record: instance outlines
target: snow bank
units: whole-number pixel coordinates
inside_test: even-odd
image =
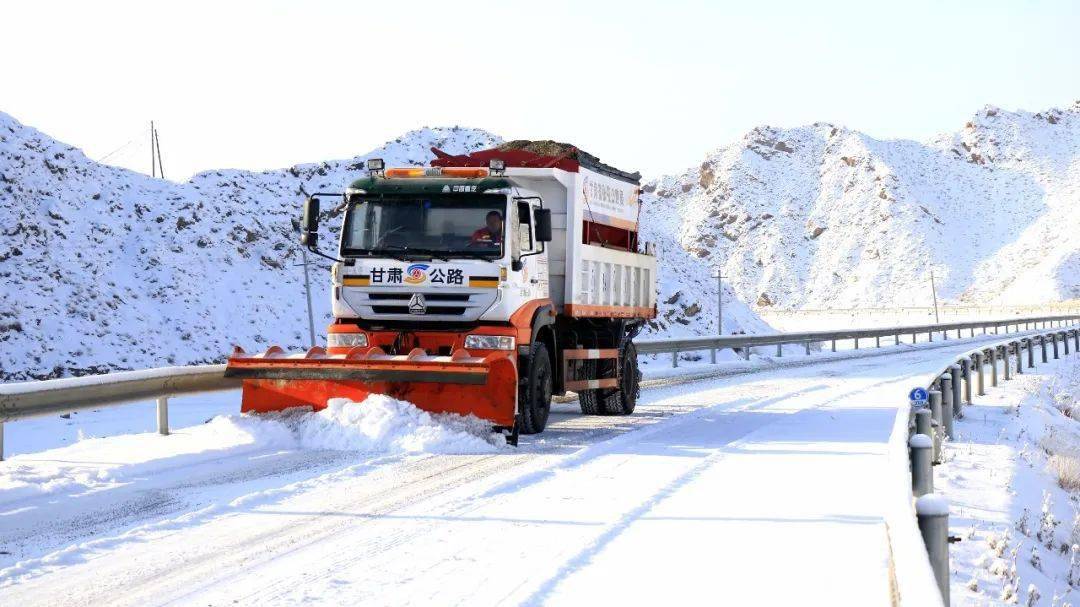
[[[379,395],[358,403],[333,398],[325,409],[315,412],[298,409],[268,416],[237,415],[216,417],[204,424],[177,430],[167,438],[151,433],[87,439],[66,447],[14,457],[0,467],[0,507],[27,499],[63,493],[72,495],[103,490],[174,471],[188,475],[196,465],[217,464],[227,458],[248,458],[285,450],[338,450],[380,455],[426,453],[485,453],[498,451],[504,443],[503,436],[491,433],[490,424],[476,417],[425,413],[410,403]]]

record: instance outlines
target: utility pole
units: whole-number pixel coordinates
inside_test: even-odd
[[[723,333],[722,321],[723,315],[722,311],[723,309],[722,272],[721,266],[716,266],[716,275],[718,287],[717,295],[718,297],[718,335],[722,337]]]
[[[150,152],[152,164],[152,177],[157,177],[156,164],[155,148],[154,139],[155,141],[154,133],[155,133],[153,120],[150,123],[150,139],[151,147]]]
[[[157,159],[158,171],[160,174],[161,178],[165,178],[161,156],[160,144],[157,133],[156,129],[153,129],[153,142],[156,147],[156,155]]]
[[[932,291],[935,317],[935,324],[940,324],[939,312],[938,307],[938,303],[936,295],[936,287],[935,283],[933,270],[931,268],[930,273]]]
[[[305,247],[301,246],[302,258],[302,263],[304,270],[304,283],[306,295],[308,317],[309,331],[310,347],[316,347],[311,294],[308,265],[309,265],[307,253]],[[300,222],[296,219],[292,220],[294,228],[297,232],[301,231]]]

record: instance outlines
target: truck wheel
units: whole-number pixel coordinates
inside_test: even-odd
[[[534,434],[543,431],[546,426],[550,411],[553,383],[551,362],[546,346],[538,342],[533,344],[530,355],[525,380],[519,392],[519,425],[521,434]]]
[[[596,389],[582,390],[577,393],[580,407],[582,414],[589,415],[599,415],[604,413],[600,394],[600,390]],[[597,361],[593,360],[581,361],[580,370],[581,377],[575,379],[596,379]]]
[[[629,415],[633,413],[640,390],[641,373],[638,367],[636,348],[632,342],[627,342],[621,350],[618,362],[620,366],[620,375],[619,388],[608,395],[604,400],[604,408],[607,413],[613,415]]]

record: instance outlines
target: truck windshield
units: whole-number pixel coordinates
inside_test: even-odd
[[[342,242],[342,255],[366,255],[381,254],[396,256],[412,254],[436,256],[469,256],[495,258],[502,257],[506,199],[504,195],[484,194],[455,194],[449,195],[383,197],[354,199],[347,211]]]

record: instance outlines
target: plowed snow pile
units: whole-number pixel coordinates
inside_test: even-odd
[[[372,395],[359,404],[345,399],[331,399],[325,409],[313,413],[309,412],[287,422],[297,434],[299,446],[306,449],[326,449],[384,453],[482,453],[496,450],[498,445],[505,442],[501,436],[492,433],[489,423],[472,416],[466,417],[449,414],[434,415],[419,409],[410,403],[382,395]]]
[[[76,495],[159,478],[172,473],[188,475],[199,465],[224,466],[231,457],[241,461],[283,451],[312,450],[352,451],[379,456],[424,453],[488,453],[505,447],[503,436],[492,433],[489,424],[477,418],[446,414],[434,415],[420,410],[410,403],[379,395],[358,403],[333,398],[322,411],[295,410],[269,416],[219,416],[205,424],[177,430],[168,437],[147,433],[88,439],[66,447],[12,457],[0,470],[0,516],[9,504],[32,498],[57,494]]]

